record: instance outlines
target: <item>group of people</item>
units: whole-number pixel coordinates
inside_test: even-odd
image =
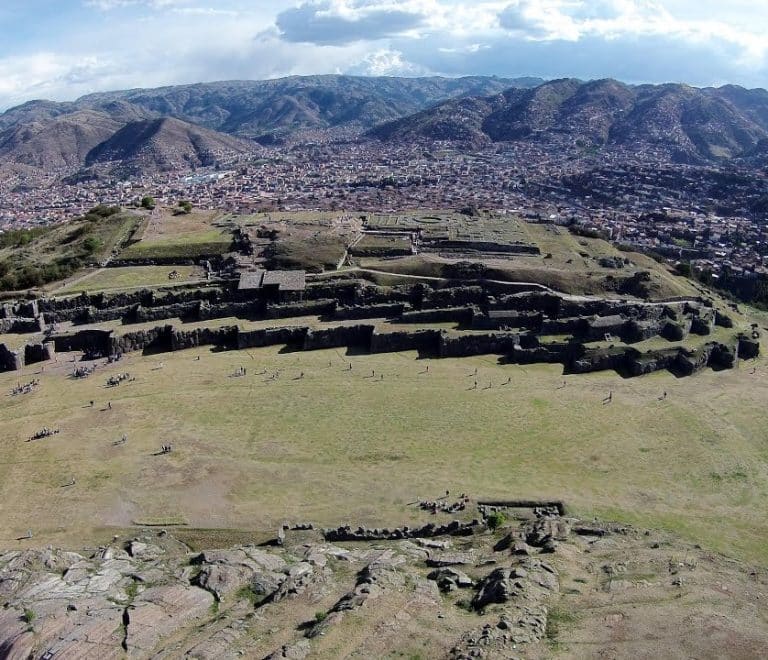
[[[242,377],[247,375],[247,370],[245,367],[241,366],[234,372],[233,376],[236,377]]]
[[[94,373],[96,369],[96,364],[90,366],[86,365],[74,368],[72,374],[73,378],[86,378]]]
[[[44,428],[36,433],[30,437],[28,441],[32,441],[49,437],[59,433],[59,429],[49,429],[48,427],[44,427]]]
[[[23,385],[19,383],[11,391],[11,396],[18,396],[16,395],[31,393],[40,383],[39,379],[33,379],[33,380]]]
[[[112,376],[107,380],[107,386],[110,387],[118,386],[120,384],[125,381],[135,381],[135,377],[131,377],[129,373],[126,372]]]
[[[161,452],[159,453],[164,454],[171,453],[172,449],[172,445],[170,444],[166,444],[168,445],[161,445]]]

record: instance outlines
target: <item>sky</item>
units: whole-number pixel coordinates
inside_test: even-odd
[[[0,0],[0,110],[34,99],[71,100],[90,92],[221,80],[273,78],[290,75],[337,73],[361,75],[476,75],[597,78],[613,77],[629,83],[683,82],[699,86],[733,83],[749,87],[768,87],[768,0],[110,0]]]

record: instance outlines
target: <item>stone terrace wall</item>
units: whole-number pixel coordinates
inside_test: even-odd
[[[486,303],[487,295],[482,286],[462,286],[460,287],[453,287],[428,291],[423,299],[422,305],[425,307],[437,308],[444,307],[454,307],[472,305],[472,304],[479,305]]]
[[[24,360],[25,364],[30,364],[48,361],[54,358],[56,354],[54,342],[48,342],[26,344],[24,348]]]
[[[337,305],[336,300],[330,299],[318,299],[320,300],[307,301],[288,304],[273,304],[267,305],[266,312],[266,318],[273,319],[288,318],[302,316],[313,316],[330,315],[334,313]]]
[[[360,302],[360,292],[363,287],[363,282],[359,280],[346,280],[341,282],[315,283],[307,285],[304,294],[305,300],[315,300],[332,299],[343,305],[351,305]]]
[[[577,336],[581,336],[585,334],[587,329],[588,323],[587,319],[576,317],[565,317],[567,318],[552,319],[546,318],[541,321],[540,331],[542,335],[551,335],[572,334]]]
[[[307,328],[298,326],[285,327],[243,331],[241,330],[237,333],[236,340],[236,345],[238,349],[254,348],[277,345],[298,346],[303,346]]]
[[[303,350],[313,350],[355,346],[359,346],[369,349],[374,326],[368,325],[356,325],[354,326],[342,326],[318,330],[307,329],[304,339]]]
[[[671,369],[677,366],[680,354],[680,348],[671,348],[640,354],[631,351],[627,353],[626,363],[625,367],[632,376],[639,376],[666,369]]]
[[[112,331],[108,330],[81,330],[73,334],[57,335],[52,337],[57,352],[65,352],[76,351],[101,353],[106,355],[115,351],[110,351]]]
[[[207,345],[212,345],[227,348],[238,348],[238,327],[234,325],[211,329],[213,328],[197,328],[189,331],[174,329],[170,337],[170,349],[174,351],[187,349]]]
[[[151,329],[131,332],[118,336],[114,336],[110,337],[110,354],[132,352],[151,348],[159,352],[164,352],[172,350],[171,342],[171,338],[173,331],[173,326],[168,325],[156,327]]]
[[[573,360],[575,355],[582,355],[584,350],[581,344],[573,343],[553,343],[551,344],[541,345],[527,348],[519,345],[515,346],[513,351],[507,357],[507,362],[519,364],[556,363],[567,365]]]
[[[504,328],[523,328],[533,330],[540,330],[545,319],[544,315],[540,312],[519,312],[511,310],[492,310],[489,315],[481,314],[475,314],[472,319],[471,324],[472,329],[498,330]]]
[[[336,308],[334,312],[333,318],[337,320],[349,320],[371,318],[399,318],[405,310],[405,303],[396,303],[392,304],[385,303],[383,304],[378,304],[343,307]]]
[[[377,353],[398,352],[415,350],[427,352],[435,355],[439,354],[441,330],[416,330],[414,331],[398,331],[385,333],[373,332],[371,336],[370,353]]]
[[[629,351],[634,351],[630,349],[618,348],[620,349],[602,349],[586,350],[580,355],[574,355],[573,358],[567,368],[570,373],[584,373],[607,370],[614,370],[621,371],[626,368]]]
[[[198,320],[203,321],[219,318],[226,318],[230,317],[241,318],[259,318],[263,316],[264,312],[263,302],[254,299],[253,301],[237,302],[230,301],[217,303],[209,303],[205,301],[200,301],[197,316]]]
[[[414,528],[407,526],[392,528],[371,528],[361,527],[353,528],[348,525],[333,529],[323,529],[324,539],[332,542],[357,541],[394,540],[412,538],[427,538],[441,536],[468,536],[485,529],[485,524],[476,519],[469,522],[463,523],[457,520],[441,525],[430,523],[420,527]]]
[[[749,337],[743,334],[738,336],[738,354],[741,359],[752,359],[759,356],[760,346],[759,337]]]
[[[200,301],[193,301],[191,302],[185,302],[155,307],[145,307],[141,306],[137,307],[132,315],[136,322],[141,323],[166,320],[173,318],[199,319]]]
[[[89,307],[82,310],[82,314],[71,320],[83,323],[99,323],[122,319],[130,318],[135,314],[136,308],[129,306],[123,307],[113,307],[102,309],[98,309],[94,307]]]
[[[399,321],[403,323],[438,323],[447,322],[470,323],[475,313],[474,307],[453,307],[451,308],[422,310],[414,311],[407,311],[403,313]]]
[[[125,322],[149,322],[181,317],[200,321],[224,317],[253,318],[288,318],[309,315],[341,320],[386,317],[413,324],[452,322],[490,331],[483,333],[457,333],[426,329],[378,333],[368,324],[317,329],[296,327],[243,331],[234,326],[185,330],[167,325],[117,336],[107,331],[91,330],[53,337],[55,351],[79,350],[104,354],[148,349],[167,351],[206,345],[237,349],[281,344],[304,350],[358,346],[373,353],[416,350],[446,357],[499,353],[508,363],[558,362],[574,373],[611,369],[635,376],[666,367],[681,374],[692,373],[706,366],[732,367],[740,352],[747,358],[759,353],[759,340],[742,335],[734,347],[713,343],[695,352],[677,347],[643,354],[631,348],[587,349],[580,343],[540,344],[534,333],[570,335],[580,340],[603,337],[607,331],[627,341],[637,341],[661,334],[676,340],[692,331],[706,335],[715,322],[725,326],[731,320],[700,303],[677,300],[661,306],[642,305],[628,300],[572,300],[543,290],[490,295],[491,288],[481,282],[436,288],[421,283],[384,288],[358,279],[309,284],[303,300],[285,296],[280,303],[266,301],[259,293],[209,287],[180,289],[159,294],[148,290],[113,295],[85,294],[67,299],[38,301],[48,320],[76,320],[98,322],[121,318]],[[33,321],[37,332],[43,319],[17,318],[17,311],[36,311],[37,301],[27,301],[14,308],[5,307],[0,317],[0,331]],[[32,344],[21,353],[20,361],[44,359],[42,345]],[[14,360],[5,348],[6,362]],[[515,328],[515,333],[500,329]]]
[[[0,334],[5,333],[35,333],[43,331],[45,328],[43,317],[39,316],[36,318],[16,317],[0,319]]]
[[[23,351],[12,351],[4,344],[0,344],[0,371],[17,371],[23,369],[25,363]]]
[[[439,353],[440,357],[463,357],[475,355],[494,354],[502,355],[512,353],[518,341],[518,333],[459,334],[443,333],[440,337],[440,344]]]

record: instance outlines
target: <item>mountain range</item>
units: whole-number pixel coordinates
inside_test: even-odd
[[[631,86],[614,80],[585,81],[566,79],[545,82],[535,78],[504,79],[491,77],[439,78],[358,77],[330,75],[285,78],[265,81],[231,81],[91,94],[72,102],[32,101],[0,113],[0,165],[67,171],[109,163],[137,171],[212,164],[220,155],[256,151],[260,145],[313,140],[322,135],[343,139],[374,139],[386,141],[450,140],[473,146],[510,140],[632,150],[649,149],[667,154],[673,160],[697,163],[736,158],[758,166],[765,163],[768,141],[768,91],[738,87],[696,88],[680,84]]]
[[[184,136],[180,145],[183,161],[206,163],[205,154],[228,149],[238,151],[255,147],[254,142],[273,143],[298,136],[307,131],[348,131],[357,134],[382,122],[405,116],[448,98],[498,93],[513,86],[541,84],[542,80],[530,78],[513,80],[490,77],[440,78],[371,78],[329,75],[285,78],[276,80],[219,82],[92,94],[71,102],[31,101],[0,114],[0,162],[53,168],[92,164],[108,160],[127,159],[145,167],[162,167],[172,161],[173,135]],[[150,155],[157,152],[158,141],[167,145],[157,162]],[[174,119],[174,124],[146,123],[161,119]],[[165,139],[158,139],[157,128]],[[142,143],[154,139],[152,146]],[[205,149],[197,149],[205,141]]]
[[[764,142],[768,137],[768,91],[761,89],[750,90],[734,86],[715,88],[695,88],[680,84],[630,86],[610,79],[585,82],[571,79],[548,81],[532,89],[509,89],[500,94],[466,99],[451,99],[413,115],[379,125],[368,132],[369,136],[386,141],[453,140],[477,144],[495,142],[526,140],[577,143],[584,146],[616,147],[629,149],[656,148],[666,151],[673,159],[696,162],[751,156],[753,152],[764,151]]]

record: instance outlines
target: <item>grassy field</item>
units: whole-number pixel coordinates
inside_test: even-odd
[[[92,271],[78,278],[61,288],[55,290],[55,295],[62,295],[84,291],[96,291],[118,289],[127,289],[148,286],[168,286],[203,277],[203,271],[200,267],[186,266],[142,266],[140,267],[122,267],[106,268]],[[170,280],[168,275],[173,269],[181,274],[181,278]]]
[[[763,362],[720,373],[706,371],[692,378],[677,379],[665,372],[626,381],[611,372],[567,377],[565,388],[559,365],[500,366],[495,357],[417,361],[415,353],[351,356],[338,351],[292,353],[271,349],[213,353],[205,349],[155,356],[131,355],[82,382],[66,378],[72,364],[47,365],[37,393],[0,400],[0,529],[5,543],[33,529],[34,544],[80,542],[138,522],[272,531],[284,520],[339,524],[390,524],[412,520],[416,512],[407,503],[449,490],[484,497],[546,497],[565,499],[575,512],[673,530],[712,549],[768,564],[768,446],[765,435],[768,366]],[[0,374],[0,392],[32,378],[39,368],[29,367],[24,374]],[[137,381],[106,389],[107,376],[128,371]],[[62,428],[55,437],[26,443],[28,436],[45,426]],[[175,446],[170,455],[154,455],[162,443]],[[240,365],[248,369],[246,377],[231,376]],[[611,405],[601,403],[609,391],[614,392]],[[125,432],[127,444],[113,445]],[[478,390],[470,390],[476,369]]]
[[[201,255],[222,254],[230,250],[232,245],[232,232],[235,226],[231,217],[220,212],[204,211],[193,211],[192,213],[175,215],[170,211],[158,211],[152,215],[144,230],[140,240],[129,247],[120,254],[120,259],[185,258],[194,258]]]

